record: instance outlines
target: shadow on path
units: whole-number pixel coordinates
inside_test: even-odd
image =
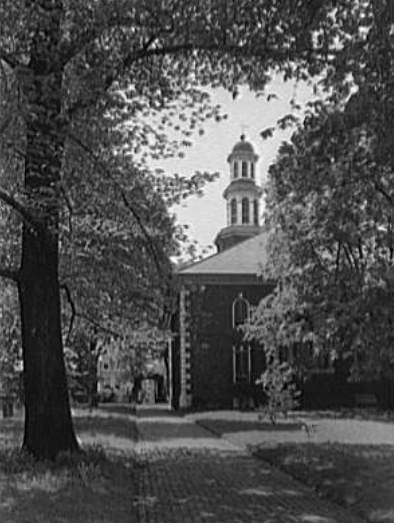
[[[245,451],[198,425],[186,417],[152,408],[137,408],[138,441],[137,454],[139,463],[137,504],[140,521],[144,523],[199,523],[203,522],[224,523],[361,523],[363,520],[340,508],[318,499],[310,490],[261,460],[256,459]]]

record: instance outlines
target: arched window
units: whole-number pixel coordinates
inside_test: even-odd
[[[250,168],[251,166],[251,178],[254,179],[255,177],[255,166],[253,162],[252,161]]]
[[[249,202],[248,198],[243,198],[242,201],[242,224],[249,224],[250,222],[250,213]]]
[[[242,177],[247,177],[248,173],[247,172],[248,168],[247,170],[247,163],[248,162],[244,161],[242,163]]]
[[[249,318],[250,305],[248,301],[240,294],[233,302],[232,307],[232,323],[234,329],[241,325],[245,323]]]
[[[238,166],[238,162],[236,161],[235,160],[233,168],[234,170],[234,178],[238,178],[239,174]]]
[[[231,200],[230,204],[231,222],[232,225],[237,223],[237,202],[235,198]]]
[[[259,223],[259,202],[256,198],[253,203],[253,207],[254,215],[253,220],[254,218],[254,225],[258,225]]]

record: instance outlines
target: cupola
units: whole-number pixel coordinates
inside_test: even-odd
[[[239,141],[235,144],[227,160],[230,168],[230,183],[224,191],[223,196],[226,201],[227,215],[227,227],[221,230],[217,236],[215,242],[219,252],[220,252],[246,239],[256,235],[260,232],[260,200],[262,191],[260,186],[256,185],[257,171],[256,167],[259,156],[255,153],[253,146],[246,138],[244,134],[242,134]]]

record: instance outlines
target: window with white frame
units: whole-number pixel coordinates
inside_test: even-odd
[[[250,306],[249,301],[245,299],[241,293],[233,302],[232,307],[232,325],[234,329],[245,323],[249,319]]]

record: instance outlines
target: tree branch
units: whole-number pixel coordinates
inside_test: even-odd
[[[66,341],[68,342],[70,338],[74,323],[77,313],[75,304],[72,298],[71,292],[67,284],[63,282],[60,286],[60,289],[64,291],[71,309],[71,316]]]
[[[173,55],[191,52],[195,50],[209,52],[219,52],[232,54],[236,56],[248,58],[259,57],[263,54],[278,61],[291,59],[291,53],[287,49],[286,52],[279,49],[264,48],[264,54],[261,49],[256,50],[250,45],[229,45],[223,46],[222,42],[209,43],[205,44],[200,44],[192,42],[183,42],[183,43],[148,49],[143,48],[136,52],[125,57],[123,61],[123,66],[126,70],[139,60],[156,56]]]
[[[346,245],[344,242],[342,245],[342,247],[349,265],[351,269],[355,271],[356,274],[359,278],[360,274],[358,263],[354,255],[351,243],[347,241]]]
[[[118,338],[122,338],[122,334],[102,325],[96,320],[83,313],[78,312],[77,311],[76,316],[90,323],[99,330],[106,333]]]
[[[338,245],[336,257],[335,274],[335,282],[339,281],[338,280],[339,268],[340,263],[340,259],[342,244],[339,240],[338,242]]]
[[[122,18],[119,15],[119,10],[114,9],[110,11],[110,17],[101,25],[95,24],[90,31],[86,31],[79,37],[69,44],[62,45],[60,61],[63,66],[66,66],[69,62],[90,45],[104,35],[104,33],[114,28],[129,27],[137,22],[136,21],[135,17],[127,17],[123,14]]]
[[[145,226],[144,225],[141,217],[127,197],[121,185],[116,180],[110,171],[90,148],[78,138],[69,132],[66,135],[87,153],[98,168],[113,182],[115,186],[120,192],[122,200],[125,206],[132,214],[146,239],[159,276],[162,277],[163,273],[162,267],[159,261],[151,238]]]
[[[21,64],[21,63],[16,60],[12,55],[1,49],[0,50],[0,60],[4,62],[12,69],[14,69],[22,65]]]
[[[173,56],[185,53],[189,53],[195,50],[209,52],[221,52],[225,54],[232,54],[239,57],[251,58],[255,57],[266,56],[279,62],[285,60],[291,60],[291,54],[289,50],[284,51],[265,46],[263,51],[261,48],[256,51],[254,47],[250,45],[244,45],[242,46],[231,44],[223,46],[223,42],[218,42],[202,44],[187,41],[179,44],[168,45],[160,47],[149,48],[150,45],[156,41],[156,37],[151,37],[140,49],[125,56],[117,70],[110,71],[104,80],[102,88],[100,91],[102,94],[106,93],[116,79],[120,75],[119,71],[128,69],[135,63],[143,59],[161,56],[169,55]],[[68,119],[79,110],[86,109],[91,106],[96,101],[96,98],[76,102],[65,112]]]
[[[27,224],[37,231],[42,233],[47,234],[47,230],[42,225],[39,221],[35,219],[33,215],[26,209],[24,205],[17,200],[10,194],[6,191],[0,189],[0,201],[2,201],[18,213]]]
[[[389,204],[394,208],[394,197],[387,192],[382,186],[375,181],[374,183],[375,187],[376,190],[385,197]]]
[[[6,279],[11,281],[15,283],[18,283],[19,279],[19,275],[18,271],[14,271],[10,269],[2,268],[0,266],[0,278]]]

